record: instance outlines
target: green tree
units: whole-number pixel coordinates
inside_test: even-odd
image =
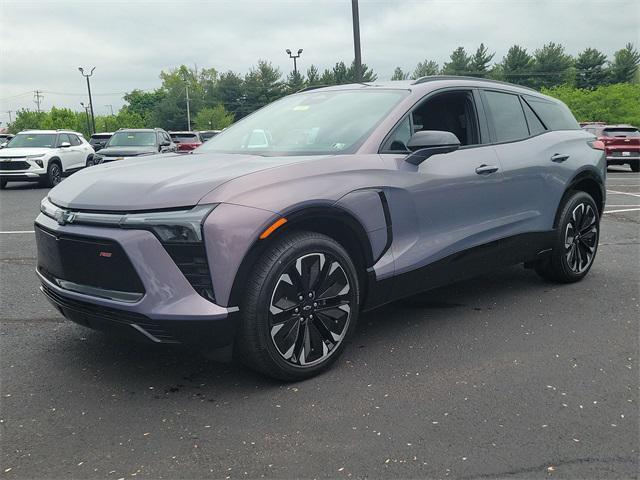
[[[579,121],[600,121],[610,123],[626,123],[634,125],[640,125],[640,84],[618,83],[598,87],[592,90],[580,89],[565,85],[549,89],[543,88],[541,92],[559,99],[566,103]]]
[[[467,54],[464,47],[459,47],[454,50],[450,56],[450,61],[445,63],[443,66],[442,73],[448,75],[465,75],[469,73],[471,59]]]
[[[213,107],[204,107],[199,111],[194,120],[195,128],[199,130],[206,130],[215,129],[220,130],[225,128],[232,124],[234,119],[233,114],[227,112],[223,105],[221,104]]]
[[[166,91],[159,89],[149,92],[144,91],[137,89],[135,89],[125,94],[123,98],[127,104],[125,107],[129,112],[137,114],[144,119],[149,118],[156,107],[164,98],[166,95]]]
[[[377,79],[377,74],[369,67],[363,63],[361,65],[361,82],[375,82]],[[355,65],[355,61],[353,61],[350,66],[347,70],[347,81],[342,83],[352,83],[356,82]]]
[[[531,74],[534,62],[533,57],[528,53],[526,49],[517,45],[513,45],[508,51],[501,63],[501,68],[502,78],[508,82],[528,86],[532,86]]]
[[[575,85],[579,88],[593,89],[601,85],[607,83],[608,72],[605,65],[607,60],[606,55],[596,49],[588,48],[577,56],[575,63],[576,72]]]
[[[482,42],[476,51],[469,59],[469,65],[470,75],[478,77],[484,77],[488,76],[490,69],[490,63],[496,53],[489,54],[487,49]]]
[[[241,117],[281,97],[285,93],[280,71],[269,62],[260,59],[257,66],[253,67],[245,77],[243,84],[244,88],[244,101],[239,110]]]
[[[312,64],[307,70],[306,74],[307,80],[306,82],[307,86],[316,86],[321,84],[321,81],[319,72],[318,68],[314,65]]]
[[[235,118],[241,118],[241,108],[244,100],[243,85],[244,82],[241,76],[232,71],[228,71],[219,76],[216,87],[216,97],[220,103],[224,106],[227,111],[233,114]]]
[[[405,80],[409,79],[409,73],[404,73],[401,67],[396,67],[392,76],[390,80],[394,81],[401,80]]]
[[[638,69],[638,66],[640,62],[640,53],[634,48],[633,44],[629,43],[624,48],[614,53],[614,61],[610,64],[611,80],[615,83],[632,82]]]
[[[305,85],[305,81],[303,77],[300,73],[301,72],[293,71],[287,76],[285,90],[287,94],[291,94],[297,92],[302,89]]]
[[[534,62],[532,70],[533,78],[533,84],[538,88],[549,88],[567,83],[571,83],[574,77],[572,69],[573,65],[573,61],[571,57],[566,54],[562,45],[551,42],[534,52]]]
[[[14,134],[26,129],[42,129],[47,113],[31,111],[26,109],[21,109],[16,112],[16,115],[9,127],[9,131]]]
[[[419,62],[413,72],[411,78],[415,80],[424,76],[429,76],[438,75],[439,71],[439,66],[435,61],[426,59],[422,62]]]

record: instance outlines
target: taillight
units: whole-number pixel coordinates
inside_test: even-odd
[[[604,151],[605,149],[605,145],[603,141],[601,140],[596,140],[587,142],[593,149]]]

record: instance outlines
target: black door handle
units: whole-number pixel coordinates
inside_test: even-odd
[[[569,155],[556,153],[557,154],[552,155],[551,160],[552,161],[558,163],[566,161],[569,157]]]
[[[487,165],[484,164],[476,168],[475,172],[478,174],[483,175],[487,175],[495,172],[498,171],[499,167],[495,166]]]

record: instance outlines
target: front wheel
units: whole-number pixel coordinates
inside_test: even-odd
[[[0,180],[0,189],[5,189],[7,185],[7,180]]]
[[[640,172],[640,160],[638,160],[629,164],[632,172]]]
[[[55,162],[50,162],[47,171],[47,175],[44,181],[44,185],[50,187],[54,187],[59,184],[62,180],[62,170],[59,164]]]
[[[577,282],[586,276],[594,261],[598,246],[600,218],[597,207],[592,197],[585,192],[573,192],[563,204],[558,223],[554,246],[550,256],[535,267],[538,274],[548,280],[563,283]]]
[[[244,300],[241,304],[241,321],[236,350],[241,361],[250,367],[272,377],[287,381],[300,380],[317,374],[329,367],[340,355],[353,332],[357,321],[360,300],[358,279],[355,267],[344,248],[330,237],[314,232],[294,232],[279,239],[266,250],[254,268],[248,283]]]

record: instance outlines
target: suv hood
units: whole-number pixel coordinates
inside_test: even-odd
[[[302,161],[309,157],[292,156],[284,157],[265,157],[237,154],[212,154],[203,153],[186,155],[157,155],[120,162],[107,163],[84,169],[66,179],[49,192],[49,199],[59,207],[81,210],[116,211],[134,211],[186,207],[196,205],[206,194],[229,180],[258,171]]]
[[[106,157],[127,156],[129,157],[134,156],[154,154],[158,153],[155,146],[131,146],[129,147],[103,147],[100,151],[100,155]]]
[[[21,157],[25,157],[28,155],[40,155],[48,153],[54,149],[42,147],[44,148],[6,148],[0,149],[0,158],[5,158],[9,157],[14,158]]]

